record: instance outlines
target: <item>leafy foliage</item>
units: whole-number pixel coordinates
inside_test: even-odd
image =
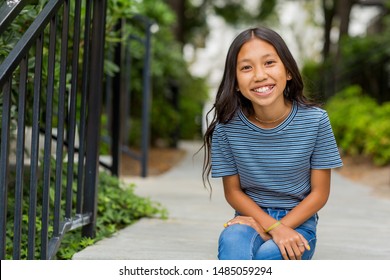
[[[371,156],[376,164],[381,165],[385,165],[390,163],[390,102],[380,105],[372,98],[363,93],[360,87],[355,85],[347,88],[330,99],[326,106],[334,132],[337,141],[342,151],[348,154],[353,155],[363,154]]]
[[[130,125],[129,137],[131,146],[139,147],[140,143],[141,127],[142,91],[142,76],[144,50],[142,45],[135,41],[125,40],[129,34],[144,37],[144,29],[132,18],[136,14],[140,14],[154,21],[158,31],[152,35],[152,51],[151,74],[152,85],[151,114],[151,144],[164,142],[168,145],[174,144],[174,135],[181,131],[181,138],[196,138],[201,136],[201,124],[195,120],[201,118],[203,105],[208,95],[208,90],[205,79],[193,77],[188,70],[188,66],[183,57],[181,44],[175,39],[172,31],[176,21],[176,16],[164,1],[157,1],[145,0],[141,2],[135,1],[117,0],[109,2],[107,21],[107,42],[118,42],[122,40],[123,45],[131,50],[131,73],[128,74],[131,80]],[[124,25],[124,36],[119,35],[115,28],[116,24],[123,19],[128,23]],[[107,44],[108,53],[113,52],[114,44]],[[121,68],[119,64],[112,74]],[[195,87],[198,92],[193,92]]]
[[[351,85],[358,85],[362,88],[366,95],[370,96],[380,103],[390,101],[389,65],[390,61],[390,15],[387,8],[390,7],[390,1],[387,0],[382,2],[386,6],[381,14],[374,18],[367,28],[367,34],[360,36],[342,36],[337,48],[331,48],[329,55],[325,55],[324,60],[318,63],[314,70],[312,62],[308,62],[305,66],[303,71],[312,84],[316,86],[315,90],[320,93],[327,99],[334,95],[338,92]]]
[[[1,35],[0,38],[0,64],[1,64],[14,47],[23,34],[27,29],[37,15],[38,11],[43,7],[40,5],[34,6],[28,5],[19,15]],[[17,104],[18,92],[18,87],[17,81],[19,72],[17,70],[14,75],[12,80],[11,95],[11,100],[10,115],[11,119],[10,124],[10,128],[11,134],[15,129],[16,125],[17,107],[13,104]],[[3,92],[4,91],[0,90],[0,130],[2,125],[3,107]],[[27,116],[26,121],[28,122],[31,118],[28,117],[29,112],[27,112]],[[32,63],[32,59],[30,59],[29,64],[30,66]],[[11,135],[12,140],[15,135]],[[27,102],[32,101],[29,98]]]
[[[276,0],[262,1],[257,1],[257,8],[247,8],[246,5],[243,5],[242,1],[230,0],[220,2],[214,2],[212,5],[217,15],[222,16],[228,23],[233,24],[241,23],[248,24],[253,24],[253,22],[264,22],[268,18],[273,15],[277,2]]]
[[[145,217],[156,217],[166,219],[169,212],[157,202],[153,201],[148,198],[138,196],[134,194],[135,185],[131,184],[126,184],[115,177],[101,171],[99,175],[97,220],[96,229],[96,237],[93,239],[81,237],[80,230],[72,231],[66,234],[57,255],[57,259],[69,259],[77,252],[88,246],[93,244],[102,239],[110,236],[119,230]]]
[[[142,24],[134,20],[134,15],[141,15],[147,17],[155,22],[154,28],[158,27],[158,31],[152,35],[152,47],[151,78],[152,82],[151,119],[151,136],[152,144],[159,140],[163,139],[165,143],[171,144],[173,135],[181,130],[183,136],[190,138],[198,138],[201,134],[201,124],[195,121],[201,117],[203,104],[208,95],[208,91],[205,79],[193,77],[188,70],[188,66],[183,57],[181,43],[177,42],[172,33],[177,17],[163,1],[145,0],[141,1],[131,0],[114,0],[107,2],[106,37],[104,68],[105,73],[109,76],[113,76],[120,71],[124,72],[120,65],[116,64],[112,56],[117,43],[122,42],[124,46],[130,48],[132,58],[131,73],[126,73],[131,80],[130,118],[130,139],[136,140],[130,144],[135,146],[139,145],[140,126],[142,102],[142,78],[144,47],[140,42],[128,40],[129,35],[143,37],[145,30]],[[4,59],[12,49],[15,44],[43,8],[47,0],[37,0],[25,8],[8,29],[0,37],[0,62]],[[29,57],[29,87],[27,104],[32,104],[32,95],[34,55]],[[42,76],[47,78],[47,58],[49,38],[44,35],[44,56]],[[17,104],[18,79],[13,79],[13,104]],[[68,57],[72,58],[72,37],[73,29],[71,25],[69,32]],[[55,78],[54,86],[58,88],[59,74],[59,62],[54,72]],[[26,112],[27,123],[31,121],[32,107],[27,105]],[[119,22],[125,22],[122,35],[116,28]],[[174,97],[171,90],[173,83],[178,89],[178,96]],[[44,125],[45,106],[42,107],[40,124]],[[106,126],[102,127],[102,134],[108,135],[108,122]],[[84,41],[81,37],[80,61],[82,56]],[[54,94],[54,107],[56,111],[58,95]],[[53,126],[56,127],[57,115],[54,111],[53,120]],[[58,41],[56,58],[59,59],[60,45]],[[45,78],[41,81],[43,90],[47,85]],[[102,153],[110,148],[102,143]],[[195,95],[191,90],[195,87],[199,90]],[[61,24],[58,24],[58,34],[61,34]],[[12,108],[14,117],[17,109],[14,105]],[[46,95],[42,94],[41,98],[44,103]],[[72,12],[70,23],[74,22]],[[69,84],[70,74],[66,80]],[[0,96],[0,105],[2,102],[2,96]],[[80,22],[84,23],[83,17]],[[184,107],[186,111],[180,110]]]
[[[342,43],[342,64],[340,68],[340,85],[341,87],[346,84],[357,84],[366,92],[379,102],[390,101],[390,96],[388,83],[389,79],[388,75],[385,74],[390,72],[387,65],[390,63],[390,41],[389,37],[383,34],[378,34],[365,37],[345,38]]]
[[[160,204],[147,198],[141,197],[134,193],[135,185],[125,183],[116,177],[112,176],[105,172],[100,172],[98,180],[98,196],[96,234],[94,239],[82,237],[80,228],[74,230],[66,233],[56,256],[59,259],[71,259],[74,254],[84,248],[93,244],[99,240],[110,236],[117,231],[135,222],[144,217],[155,217],[165,219],[168,214],[166,209]],[[7,225],[6,252],[6,259],[11,259],[13,247],[12,243],[14,214],[15,200],[14,188],[11,188],[9,192]],[[22,210],[23,208],[22,226],[21,255],[21,259],[27,259],[27,243],[29,199],[30,193],[28,188],[24,188]],[[51,184],[49,202],[51,210],[54,206],[54,198],[55,194],[53,185],[55,180],[55,159],[51,160]],[[43,227],[39,218],[36,222],[36,248],[40,248],[41,240],[39,233]],[[39,191],[37,199],[37,217],[41,217],[41,211],[42,193]],[[66,184],[66,163],[63,169],[63,178],[62,187],[65,188]],[[77,186],[74,181],[73,188],[73,205],[75,205],[76,193]],[[40,259],[40,249],[35,251],[35,258]],[[43,189],[43,181],[40,179],[38,189]],[[49,228],[49,237],[53,231],[53,227],[50,223]],[[11,181],[14,180],[14,174],[11,174]],[[60,208],[64,209],[65,200]],[[50,217],[51,222],[54,217]],[[24,185],[28,186],[27,181]],[[27,174],[25,179],[28,180]]]

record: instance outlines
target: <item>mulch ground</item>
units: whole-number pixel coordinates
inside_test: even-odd
[[[184,150],[171,148],[153,148],[149,150],[148,165],[148,176],[153,176],[162,174],[170,169],[181,161],[184,157],[186,153]],[[121,176],[127,177],[132,176],[140,176],[141,172],[141,166],[140,162],[132,158],[127,155],[122,155]]]

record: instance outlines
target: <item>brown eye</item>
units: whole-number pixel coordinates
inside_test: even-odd
[[[241,70],[250,70],[251,68],[251,66],[247,65],[242,67],[241,66]]]

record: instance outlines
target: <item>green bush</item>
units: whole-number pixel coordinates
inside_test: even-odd
[[[180,131],[180,139],[190,139],[199,138],[201,134],[201,124],[198,120],[202,115],[203,104],[208,99],[208,91],[206,79],[194,77],[188,69],[188,64],[183,57],[182,46],[174,37],[173,30],[176,23],[176,15],[164,1],[145,0],[141,1],[116,0],[108,2],[106,42],[117,42],[120,38],[114,27],[118,20],[126,18],[129,24],[125,24],[125,34],[144,36],[143,29],[130,19],[135,14],[141,14],[153,20],[158,26],[158,32],[152,34],[151,51],[152,58],[151,65],[151,86],[150,139],[152,145],[163,142],[169,145],[173,144],[175,134]],[[140,148],[141,122],[142,96],[142,75],[144,48],[137,42],[128,41],[124,43],[130,46],[132,58],[131,83],[130,118],[129,144],[134,148]],[[106,44],[106,48],[112,51],[115,44]],[[177,97],[171,88],[176,87],[178,92]]]
[[[158,203],[153,201],[148,198],[141,197],[134,194],[135,185],[131,184],[125,184],[116,177],[112,176],[105,172],[101,172],[99,175],[97,219],[96,230],[96,237],[93,239],[81,237],[81,229],[67,233],[57,254],[57,259],[71,259],[75,253],[89,246],[102,239],[110,236],[119,230],[145,217],[156,217],[164,219],[167,217],[167,210]]]
[[[365,150],[366,153],[372,155],[374,160],[377,165],[385,165],[390,163],[390,101],[377,108],[377,109],[373,115],[373,119],[371,124],[368,128]]]
[[[314,61],[306,61],[302,69],[302,77],[304,83],[305,95],[312,99],[321,101],[325,98],[321,95],[324,92],[323,87],[324,87],[323,83],[324,77],[323,78],[324,69],[323,65]]]
[[[326,106],[336,139],[341,150],[348,155],[359,155],[364,154],[372,157],[375,163],[379,165],[384,165],[390,163],[390,103],[386,103],[380,105],[372,98],[364,94],[362,90],[359,86],[354,85],[346,88],[337,94],[328,101]]]
[[[134,194],[135,185],[124,183],[116,177],[112,176],[105,172],[100,172],[98,180],[98,197],[97,212],[96,237],[92,239],[81,236],[81,228],[76,229],[66,233],[58,251],[56,255],[56,259],[71,259],[75,253],[85,248],[106,237],[110,236],[117,231],[135,222],[144,217],[155,217],[165,219],[167,216],[167,210],[157,202],[153,201],[148,198],[141,197]],[[8,207],[6,249],[6,259],[12,259],[13,245],[13,227],[15,200],[14,188],[10,188],[8,196]],[[22,207],[23,211],[22,224],[21,259],[26,259],[27,255],[28,239],[27,240],[28,224],[29,194],[29,190],[26,186],[24,190]],[[35,256],[36,260],[40,258],[40,232],[42,227],[40,218],[36,219],[36,238],[35,243],[36,247]],[[37,203],[38,201],[36,217],[40,217],[42,209],[41,203],[42,199],[42,194],[38,193]],[[52,210],[54,203],[54,188],[50,188],[50,206]],[[51,167],[52,183],[55,179],[55,160],[52,159]],[[66,164],[64,164],[63,187],[65,189],[66,181]],[[49,226],[49,236],[51,236],[53,229],[51,223]],[[43,182],[40,180],[38,189],[42,189]],[[73,183],[73,190],[75,193],[76,189],[76,183]],[[73,205],[75,205],[76,194],[73,197]],[[14,174],[11,174],[10,181],[14,180]],[[64,200],[61,208],[64,209]],[[49,221],[54,220],[51,216]],[[25,179],[28,180],[28,174]]]
[[[132,61],[131,70],[127,78],[131,78],[131,93],[129,105],[130,113],[130,121],[134,123],[129,132],[130,143],[125,143],[135,148],[139,148],[141,129],[142,86],[143,57],[145,53],[144,46],[137,41],[124,40],[129,34],[144,37],[145,33],[144,27],[138,22],[132,19],[136,15],[146,16],[155,22],[158,27],[158,31],[152,34],[151,51],[151,111],[150,115],[151,145],[162,140],[170,145],[177,130],[181,132],[181,138],[190,139],[199,138],[201,134],[201,125],[198,120],[202,114],[203,103],[207,100],[208,94],[206,79],[194,77],[188,69],[188,64],[183,57],[182,46],[174,37],[173,30],[176,23],[176,15],[164,1],[146,0],[141,1],[133,0],[113,0],[107,2],[107,15],[106,22],[104,71],[107,76],[112,76],[121,70],[112,58],[116,43],[121,42],[131,50]],[[48,0],[36,0],[26,7],[6,31],[1,34],[0,39],[0,64],[13,48],[15,44],[46,4]],[[42,88],[47,87],[47,56],[49,39],[46,29],[45,34]],[[32,92],[34,67],[35,63],[33,46],[29,62],[28,93]],[[106,136],[110,133],[108,129],[107,116],[102,115],[102,136]],[[13,104],[17,104],[18,88],[18,79],[13,79]],[[57,109],[58,95],[54,95],[54,104],[53,127],[57,126]],[[73,28],[70,27],[68,57],[72,58],[73,34]],[[122,19],[126,20],[123,38],[116,28],[117,24]],[[26,106],[26,122],[31,125],[32,106]],[[59,77],[59,62],[54,72],[56,92],[58,91]],[[178,88],[179,93],[178,101],[172,96],[171,87],[173,82]],[[40,123],[45,126],[45,107],[42,105]],[[101,153],[106,154],[109,150],[109,146],[104,143],[101,147]],[[57,50],[56,59],[60,59],[60,42],[57,42]],[[12,106],[12,121],[14,121],[17,107]],[[32,94],[27,94],[27,104],[32,104]],[[80,47],[80,66],[82,62],[83,47]],[[47,95],[41,95],[43,105]],[[80,46],[84,45],[83,32]],[[0,105],[2,104],[2,94],[0,90]],[[58,27],[59,35],[61,31],[61,23]],[[69,88],[69,74],[66,82]],[[70,22],[74,22],[72,12]],[[81,106],[79,101],[76,106]],[[2,115],[0,107],[0,119]]]

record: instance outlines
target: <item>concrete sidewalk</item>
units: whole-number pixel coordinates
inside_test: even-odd
[[[172,170],[158,177],[140,178],[127,178],[128,181],[137,184],[136,193],[140,195],[162,203],[169,211],[169,220],[149,219],[144,219],[120,231],[112,237],[103,240],[74,255],[73,259],[78,260],[216,260],[217,240],[225,222],[232,217],[233,211],[226,202],[223,193],[221,180],[212,180],[213,191],[211,198],[209,192],[202,186],[201,172],[203,157],[202,152],[197,155],[193,156],[200,147],[201,142],[183,142],[180,147],[188,151],[185,159]],[[369,187],[358,185],[342,177],[337,173],[333,171],[331,196],[328,203],[319,214],[318,242],[314,259],[321,260],[334,260],[383,259],[390,260],[390,200],[373,196]]]

